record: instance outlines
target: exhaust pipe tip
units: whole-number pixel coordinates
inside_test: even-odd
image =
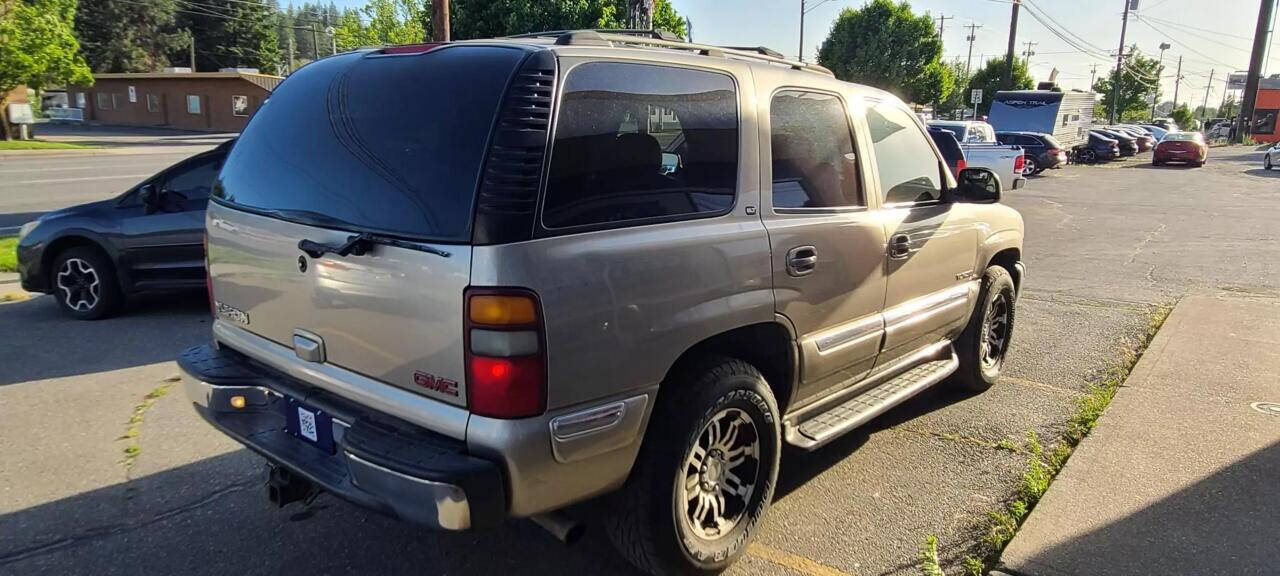
[[[580,540],[586,531],[586,526],[560,511],[553,511],[547,513],[531,516],[531,520],[546,531],[552,536],[564,544],[571,545]]]

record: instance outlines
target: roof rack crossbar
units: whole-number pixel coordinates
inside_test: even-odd
[[[721,56],[731,56],[785,65],[798,70],[803,70],[834,77],[833,73],[826,68],[818,65],[787,59],[783,54],[763,46],[749,47],[731,47],[701,44],[688,42],[668,32],[661,30],[591,29],[587,30],[566,30],[538,32],[510,36],[507,38],[556,38],[556,43],[563,45],[600,45],[605,43],[614,44],[643,45],[699,52],[704,55]]]

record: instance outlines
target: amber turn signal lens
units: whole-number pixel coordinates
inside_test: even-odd
[[[230,406],[236,409],[243,409],[246,405],[246,398],[241,395],[231,396],[230,401]]]
[[[475,295],[470,298],[469,311],[469,318],[473,323],[488,325],[526,325],[535,323],[537,318],[533,299],[525,296],[499,295]]]

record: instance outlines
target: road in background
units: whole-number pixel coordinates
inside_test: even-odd
[[[944,566],[956,574],[990,512],[1015,494],[1027,457],[995,447],[1002,439],[1020,443],[1032,429],[1048,444],[1062,431],[1087,385],[1143,333],[1153,308],[1191,291],[1280,295],[1279,173],[1263,171],[1258,151],[1214,148],[1204,169],[1151,168],[1148,154],[1124,163],[1053,170],[1004,196],[1026,219],[1028,277],[1019,304],[1013,347],[1001,383],[979,396],[936,387],[817,452],[786,451],[775,501],[750,551],[729,574],[917,574],[918,548],[927,534],[937,534]],[[182,348],[209,340],[207,301],[198,293],[185,298],[138,299],[122,317],[91,323],[66,320],[49,296],[0,306],[0,435],[6,446],[6,465],[0,468],[0,574],[456,574],[635,574],[610,548],[597,522],[572,549],[559,544],[529,522],[510,522],[498,530],[441,534],[398,522],[322,495],[311,508],[270,509],[261,483],[263,461],[199,420],[172,378],[178,372],[172,360]],[[141,410],[136,439],[129,438],[130,421]]]
[[[18,227],[46,212],[84,203],[112,198],[153,174],[181,160],[214,147],[234,135],[184,132],[141,128],[104,128],[41,124],[37,130],[42,140],[93,145],[101,148],[80,150],[11,152],[0,154],[0,236],[15,233]]]

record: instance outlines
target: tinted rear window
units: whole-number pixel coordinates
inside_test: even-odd
[[[477,181],[495,115],[510,77],[526,53],[516,48],[465,46],[434,50],[425,54],[382,56],[351,54],[325,59],[302,68],[281,84],[252,120],[228,158],[213,197],[249,209],[318,214],[320,219],[285,217],[315,224],[327,217],[349,224],[332,226],[427,240],[463,243],[469,239]]]
[[[1060,141],[1056,139],[1053,135],[1045,135],[1039,136],[1045,143],[1047,145],[1052,148],[1057,148],[1061,149],[1064,148]]]

